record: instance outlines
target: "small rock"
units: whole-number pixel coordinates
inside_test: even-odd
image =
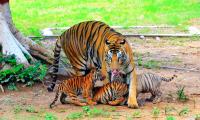
[[[159,41],[160,41],[160,37],[156,37],[156,40]]]
[[[146,38],[142,35],[138,38],[143,39],[144,39]]]

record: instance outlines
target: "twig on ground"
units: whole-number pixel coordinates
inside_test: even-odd
[[[4,93],[4,89],[2,85],[0,83],[0,88],[3,93]]]

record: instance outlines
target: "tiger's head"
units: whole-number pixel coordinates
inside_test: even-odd
[[[94,83],[97,81],[102,81],[107,77],[104,76],[99,68],[92,68],[90,72],[91,76],[92,74],[92,79]]]
[[[125,73],[124,69],[129,65],[130,59],[130,55],[129,57],[130,52],[128,48],[129,48],[130,45],[129,44],[123,35],[114,31],[113,32],[110,36],[109,36],[106,38],[105,43],[105,56],[104,60],[106,61],[106,65],[107,71],[110,75],[110,81],[113,81],[112,77],[113,78],[115,78],[115,76],[123,76]]]

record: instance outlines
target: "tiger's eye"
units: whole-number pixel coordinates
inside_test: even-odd
[[[124,40],[120,41],[120,44],[125,44],[126,41],[123,39]]]
[[[105,45],[109,45],[110,44],[109,40],[106,39],[105,43],[107,44]]]

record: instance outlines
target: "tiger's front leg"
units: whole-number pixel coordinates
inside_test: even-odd
[[[83,98],[85,98],[87,103],[90,105],[95,105],[98,104],[94,101],[93,100],[91,96],[92,90],[90,89],[86,89],[84,90],[83,91]]]
[[[126,77],[130,77],[128,79],[130,80],[129,91],[128,103],[128,107],[133,108],[138,108],[138,105],[136,97],[137,93],[136,88],[137,90],[137,82],[136,73],[135,69],[129,74],[131,75]]]
[[[109,82],[110,77],[107,71],[106,64],[106,62],[104,61],[102,61],[102,65],[101,72],[103,76],[107,76],[106,77],[103,81],[103,83],[104,85],[110,82],[110,80]]]

